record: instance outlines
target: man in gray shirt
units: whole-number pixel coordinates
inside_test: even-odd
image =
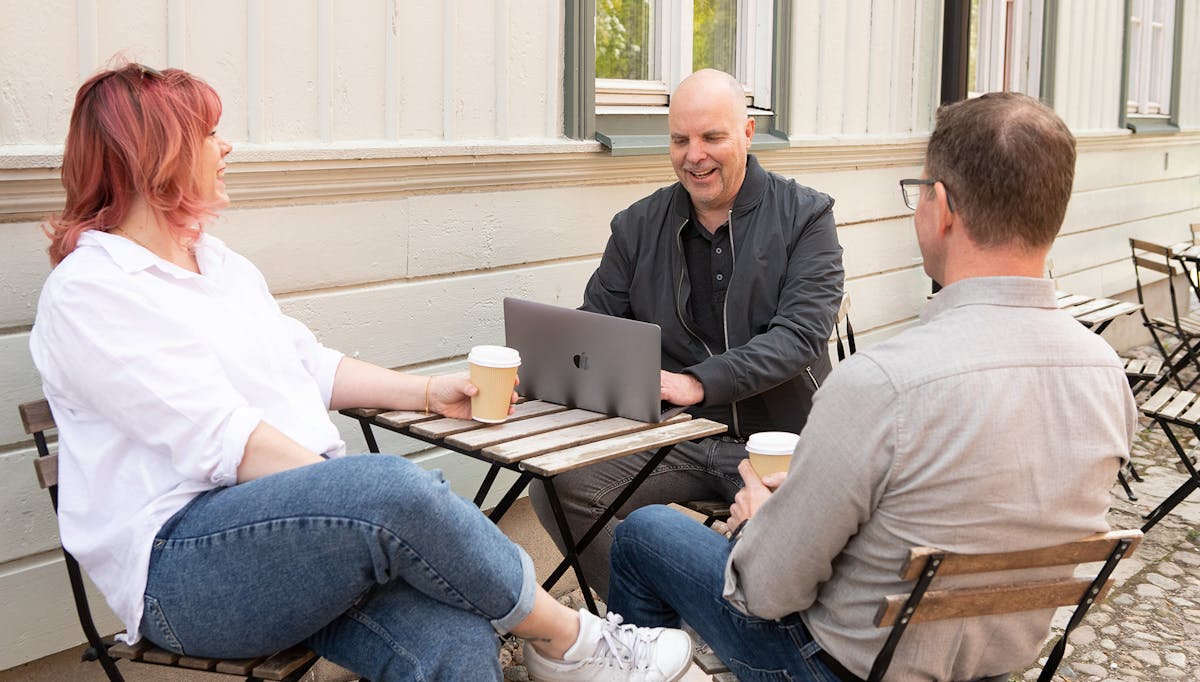
[[[747,485],[736,496],[730,524],[743,527],[736,545],[664,506],[636,511],[616,530],[609,607],[641,626],[689,623],[741,679],[834,679],[865,677],[888,632],[872,625],[880,598],[911,588],[896,575],[909,546],[926,545],[964,554],[1051,546],[1107,529],[1108,491],[1127,456],[1138,413],[1120,363],[1106,343],[1056,307],[1053,283],[1041,278],[1044,261],[1061,224],[1071,192],[1075,159],[1074,137],[1051,109],[1022,94],[994,93],[941,108],[921,179],[901,181],[928,274],[944,286],[920,315],[921,324],[854,356],[836,370],[818,393],[786,478],[760,480],[745,460],[739,469]],[[1048,630],[1052,611],[920,623],[909,628],[893,659],[888,679],[973,680],[1004,674],[1035,659]]]

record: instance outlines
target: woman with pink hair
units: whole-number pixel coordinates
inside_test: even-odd
[[[425,471],[399,456],[347,455],[328,410],[357,406],[431,411],[466,418],[475,388],[462,376],[414,377],[371,365],[322,346],[307,327],[282,313],[257,268],[202,229],[229,202],[224,180],[229,145],[215,132],[222,105],[213,88],[185,71],[130,64],[94,75],[78,91],[62,162],[66,207],[47,224],[53,270],[43,286],[30,348],[59,429],[60,532],[64,547],[78,559],[127,628],[126,641],[148,640],[175,653],[245,659],[303,642],[322,655],[373,680],[499,680],[496,633],[527,637],[526,662],[535,679],[678,679],[688,664],[691,643],[681,631],[637,628],[563,607],[537,586],[530,558],[469,503],[452,493],[439,471]]]

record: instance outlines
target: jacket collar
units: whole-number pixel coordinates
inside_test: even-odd
[[[749,154],[747,160],[746,173],[741,187],[735,199],[733,210],[735,216],[741,216],[753,209],[760,203],[767,186],[767,172],[761,167],[755,155]],[[692,214],[690,197],[681,182],[677,182],[674,187],[671,203],[671,211],[682,219],[689,219]]]

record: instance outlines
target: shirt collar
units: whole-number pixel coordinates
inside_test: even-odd
[[[961,280],[942,289],[928,302],[920,314],[920,321],[927,323],[942,313],[952,309],[972,305],[986,305],[1056,309],[1055,287],[1052,281],[1047,279],[1011,276],[996,277],[975,277]]]
[[[154,267],[165,273],[181,278],[197,277],[198,275],[162,259],[148,250],[126,238],[105,231],[93,229],[83,232],[80,236],[77,247],[98,247],[104,250],[115,263],[126,272],[131,274]],[[210,274],[223,264],[226,248],[222,241],[206,233],[202,233],[194,245],[197,259],[202,274]]]

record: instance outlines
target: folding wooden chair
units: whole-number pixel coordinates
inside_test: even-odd
[[[1177,437],[1171,427],[1177,427],[1190,430],[1195,437],[1200,438],[1200,400],[1196,394],[1188,391],[1179,391],[1171,387],[1162,387],[1138,407],[1141,412],[1155,421],[1163,430],[1189,476],[1181,485],[1146,516],[1142,531],[1147,532],[1200,486],[1200,472],[1181,441]]]
[[[1029,611],[1075,605],[1075,610],[1043,666],[1038,681],[1049,682],[1061,663],[1070,634],[1081,622],[1091,606],[1105,598],[1113,582],[1111,575],[1119,561],[1132,553],[1144,536],[1141,530],[1120,530],[1090,536],[1076,541],[1040,549],[988,554],[958,554],[926,547],[912,547],[900,571],[901,579],[915,581],[910,593],[884,597],[875,617],[875,627],[892,627],[888,637],[874,661],[866,682],[877,682],[884,678],[902,636],[911,623]],[[1063,578],[1047,580],[1014,580],[1010,570],[1076,565],[1103,561],[1094,578]],[[969,587],[929,589],[935,577],[995,573],[993,581]],[[695,656],[696,663],[708,674],[719,674],[729,670],[715,654],[707,652]],[[1009,680],[1009,673],[979,679],[983,681]]]
[[[1171,253],[1183,268],[1193,292],[1200,300],[1200,223],[1189,224],[1190,240],[1171,245]]]
[[[1163,372],[1164,365],[1162,358],[1122,358],[1125,373],[1131,389],[1135,396],[1145,388],[1159,380]]]
[[[1174,278],[1181,271],[1171,262],[1174,258],[1170,247],[1130,238],[1131,255],[1135,270],[1135,280],[1138,302],[1143,306],[1140,312],[1144,325],[1149,331],[1167,366],[1167,375],[1152,386],[1156,390],[1173,378],[1180,389],[1190,388],[1200,376],[1193,377],[1185,386],[1180,375],[1181,370],[1191,362],[1200,372],[1200,319],[1180,313],[1179,298],[1176,292]],[[1153,317],[1149,314],[1144,294],[1142,276],[1144,271],[1166,275],[1170,306],[1170,317]],[[1168,352],[1168,342],[1171,338],[1177,342]]]
[[[1063,633],[1052,650],[1037,680],[1049,682],[1059,666],[1070,634],[1080,624],[1091,605],[1104,599],[1112,584],[1111,574],[1121,559],[1130,555],[1140,542],[1143,534],[1140,530],[1123,530],[1094,535],[1075,541],[1041,549],[974,555],[953,553],[926,547],[913,547],[899,572],[902,579],[916,581],[910,593],[884,597],[875,619],[876,627],[892,627],[883,647],[875,659],[867,681],[875,682],[883,678],[904,632],[910,624],[947,619],[1004,614],[1074,605],[1075,609]],[[1048,580],[1015,579],[1009,571],[1020,569],[1078,565],[1092,562],[1104,562],[1093,579],[1072,577]],[[982,585],[942,589],[929,589],[934,578],[940,576],[994,573],[993,581]]]
[[[235,675],[251,682],[263,680],[282,681],[298,681],[318,661],[318,656],[306,648],[298,646],[267,656],[250,659],[209,659],[181,655],[160,648],[143,639],[133,645],[120,644],[111,638],[102,638],[93,621],[80,567],[72,555],[64,548],[63,553],[78,617],[89,646],[81,657],[86,661],[98,661],[111,682],[124,682],[116,663],[119,658],[137,662]],[[47,401],[40,400],[19,405],[19,411],[25,432],[33,436],[38,453],[34,464],[40,486],[48,491],[56,513],[58,508],[57,476],[58,472],[57,454],[50,454],[46,432],[56,427]]]

